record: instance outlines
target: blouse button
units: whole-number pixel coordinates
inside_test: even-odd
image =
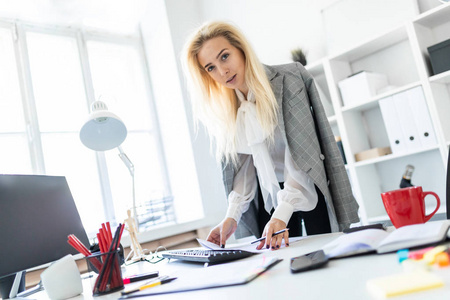
[[[321,160],[324,160],[325,158],[326,157],[322,154],[319,155],[319,156]]]

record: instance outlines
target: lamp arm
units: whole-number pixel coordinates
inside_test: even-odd
[[[128,169],[132,178],[132,211],[134,219],[136,223],[136,227],[138,232],[139,232],[139,221],[137,216],[136,207],[135,183],[134,173],[135,171],[134,165],[128,157],[124,152],[121,146],[118,146],[119,154],[119,156],[124,163]]]
[[[125,165],[128,169],[132,177],[133,175],[134,177],[134,170],[135,172],[134,165],[125,153],[124,153],[122,148],[120,147],[122,146],[118,146],[119,154],[118,154],[121,159],[124,163]]]

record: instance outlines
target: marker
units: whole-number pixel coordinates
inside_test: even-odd
[[[124,278],[123,281],[124,284],[128,284],[134,282],[136,282],[142,280],[158,277],[159,273],[160,272],[156,271],[154,272],[153,272],[142,274],[131,276],[127,278]]]
[[[286,229],[283,229],[272,234],[272,237],[279,234],[284,233],[284,232],[289,230],[289,228],[284,228]],[[266,239],[266,237],[262,237],[256,240],[251,242],[251,244],[253,244],[261,241]]]

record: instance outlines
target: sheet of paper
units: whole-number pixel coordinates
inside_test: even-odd
[[[159,286],[156,288],[147,289],[130,295],[134,296],[155,295],[169,293],[203,289],[235,285],[244,284],[255,278],[270,266],[281,260],[275,257],[270,258],[263,256],[258,256],[250,259],[242,260],[221,264],[198,268],[185,269],[179,272],[174,273],[171,275],[178,278],[168,284]],[[120,299],[126,299],[125,297]]]
[[[242,250],[254,253],[261,253],[265,251],[270,251],[270,249],[262,248],[264,249],[258,250],[256,248],[258,244],[257,243],[253,244],[250,243],[252,242],[243,242],[245,243],[227,244],[225,247],[225,249],[230,250]],[[197,239],[197,240],[200,244],[202,247],[213,250],[225,250],[219,246],[215,244],[202,239]],[[308,237],[292,237],[290,238],[289,239],[289,243],[292,244]],[[284,239],[281,246],[283,247],[285,246]]]

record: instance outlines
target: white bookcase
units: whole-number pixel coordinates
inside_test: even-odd
[[[330,123],[334,134],[341,137],[347,162],[346,166],[352,185],[353,192],[360,206],[360,216],[363,224],[385,221],[389,220],[383,205],[380,193],[399,188],[401,178],[407,164],[413,164],[415,169],[412,179],[412,184],[422,186],[425,191],[435,191],[439,196],[442,204],[437,214],[445,214],[446,210],[446,171],[448,152],[450,141],[450,71],[433,76],[428,54],[427,47],[450,38],[450,4],[443,4],[429,10],[400,26],[339,53],[324,58],[306,67],[314,77],[324,96],[323,102],[327,105],[331,102],[332,108],[327,110]],[[390,146],[379,105],[379,100],[418,86],[422,87],[437,139],[437,144],[401,154],[393,154],[357,162],[355,160],[355,154],[373,148]],[[388,78],[389,84],[396,87],[359,104],[350,106],[344,106],[337,83],[350,75],[363,70],[385,74]],[[434,197],[427,197],[426,201],[428,214],[435,206]]]

